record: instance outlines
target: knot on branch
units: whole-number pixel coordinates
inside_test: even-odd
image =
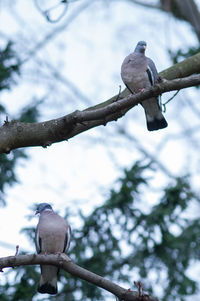
[[[65,116],[64,115],[63,121],[65,124],[66,125],[74,125],[81,120],[78,119],[80,119],[80,115],[81,111],[77,110],[72,113]]]
[[[18,126],[17,127],[17,132],[20,133],[23,131],[23,127],[20,125]]]

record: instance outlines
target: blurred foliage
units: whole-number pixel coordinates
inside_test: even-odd
[[[14,150],[11,154],[7,155],[5,154],[1,154],[0,157],[0,204],[5,204],[5,190],[8,185],[10,186],[17,182],[17,177],[15,172],[15,168],[19,158],[26,158],[26,156],[24,152],[20,150]]]
[[[13,84],[17,84],[15,79],[16,75],[20,76],[20,63],[14,50],[13,51],[14,46],[12,42],[8,42],[5,48],[0,50],[0,92],[6,89],[11,89]],[[12,185],[17,181],[17,177],[15,169],[19,159],[27,158],[24,151],[20,150],[14,150],[8,155],[4,154],[0,154],[0,205],[5,204],[5,191],[7,187]],[[36,122],[39,114],[38,109],[38,104],[40,103],[35,101],[34,105],[29,105],[25,107],[18,113],[18,117],[17,119],[23,122]],[[2,124],[6,118],[6,108],[0,103],[0,120]]]
[[[174,64],[175,64],[183,60],[184,59],[186,59],[200,52],[200,47],[192,47],[190,48],[186,51],[184,51],[180,49],[176,52],[175,53],[170,50],[168,51],[171,58]]]
[[[21,110],[19,118],[17,118],[19,121],[24,122],[36,122],[40,114],[39,115],[39,111],[38,107],[41,102],[36,100],[32,103],[34,104],[30,104],[25,107]]]
[[[145,191],[151,191],[150,179],[145,176],[151,170],[151,166],[136,162],[131,169],[124,171],[124,176],[115,184],[115,188],[111,189],[108,199],[100,206],[93,210],[89,216],[84,216],[80,211],[77,221],[81,219],[82,227],[73,228],[73,236],[69,254],[72,260],[81,266],[124,286],[134,290],[133,281],[141,280],[146,291],[155,293],[155,287],[163,291],[163,301],[176,301],[186,300],[186,296],[196,293],[198,289],[197,283],[188,276],[187,271],[191,263],[199,260],[200,224],[199,218],[191,218],[187,212],[192,202],[199,202],[190,187],[189,178],[185,177],[174,179],[164,188],[161,196],[155,201],[156,205],[143,208]],[[68,300],[72,301],[85,300],[106,300],[105,291],[80,279],[75,278],[64,271],[60,271],[60,280],[63,286],[58,295],[46,297],[41,300]],[[21,300],[27,300],[25,289],[30,292],[29,282],[31,285],[31,297],[35,296],[37,301],[36,285],[39,280],[38,267],[19,267],[14,272],[10,269],[9,273],[16,274],[16,281],[12,282],[6,281],[7,293],[4,300],[17,300],[12,296],[16,296]],[[23,229],[33,243],[34,237],[34,228]],[[70,221],[70,210],[66,218]],[[0,291],[6,287],[2,285]]]
[[[23,159],[28,158],[24,150],[14,150],[9,154],[0,154],[0,204],[6,204],[5,199],[5,190],[7,186],[11,186],[18,181],[15,169],[19,159]],[[38,118],[39,114],[38,107],[34,105],[29,105],[25,107],[24,107],[19,114],[19,118],[17,118],[19,121],[24,122],[36,122]]]
[[[0,91],[4,89],[10,89],[12,84],[15,83],[15,82],[14,78],[17,73],[19,76],[20,66],[19,59],[18,59],[16,54],[14,50],[13,49],[13,43],[9,41],[4,49],[0,49]]]
[[[189,178],[185,177],[174,179],[163,189],[162,196],[157,200],[157,204],[151,207],[147,213],[141,209],[141,204],[144,197],[144,189],[151,191],[150,179],[144,176],[151,167],[137,162],[128,170],[124,170],[124,175],[117,183],[117,188],[111,189],[108,199],[88,216],[85,216],[80,212],[76,219],[82,222],[82,227],[73,229],[73,236],[69,256],[78,264],[89,270],[106,277],[115,282],[134,289],[133,282],[138,277],[148,292],[153,292],[158,288],[163,291],[163,301],[181,301],[198,291],[198,284],[189,277],[187,271],[191,263],[199,261],[200,225],[199,218],[191,218],[186,213],[192,202],[199,200],[194,194],[190,187]],[[2,275],[0,285],[0,301],[6,301],[29,301],[38,296],[36,290],[40,275],[39,267],[27,266],[9,270]],[[57,296],[44,297],[43,300],[74,301],[85,300],[106,300],[105,292],[93,285],[75,278],[64,271],[60,271],[60,281],[63,287]],[[20,64],[11,42],[8,42],[7,46],[0,50],[0,91],[11,88],[16,81],[16,76],[20,76]],[[24,151],[16,150],[8,155],[0,154],[0,202],[5,202],[5,188],[17,181],[15,167],[20,158],[26,158]],[[20,111],[18,120],[25,122],[36,122],[39,113],[36,105],[30,105]],[[179,49],[177,53],[169,53],[175,63],[200,51],[200,48],[191,48],[185,52]],[[34,237],[34,229],[23,229],[33,243]],[[186,18],[173,6],[174,16],[181,19]],[[0,104],[0,114],[6,114],[6,108]]]

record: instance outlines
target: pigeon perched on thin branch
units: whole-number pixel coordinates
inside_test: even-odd
[[[154,85],[159,79],[158,73],[154,63],[151,59],[145,56],[145,50],[147,45],[145,41],[139,41],[133,53],[129,54],[124,60],[121,67],[121,76],[124,83],[129,91],[133,94],[137,93],[141,91],[145,88],[147,88]],[[145,111],[147,126],[148,130],[151,131],[158,130],[167,127],[168,124],[163,115],[160,107],[158,97],[153,97],[148,99],[141,102],[141,104]]]
[[[40,214],[39,221],[36,230],[35,241],[37,253],[44,254],[53,254],[65,252],[69,249],[71,233],[71,229],[70,227],[63,218],[53,211],[52,207],[47,203],[42,203],[37,206],[36,214]],[[40,282],[38,288],[38,292],[42,293],[55,294],[57,293],[57,276],[60,269],[54,266],[41,265],[41,275]]]

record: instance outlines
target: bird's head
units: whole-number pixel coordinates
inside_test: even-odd
[[[140,53],[144,53],[146,49],[147,45],[148,44],[144,41],[139,41],[137,44],[134,52]]]
[[[43,211],[47,209],[52,210],[53,210],[51,205],[47,203],[39,203],[41,204],[37,204],[39,205],[37,206],[35,214],[39,214],[43,212]]]

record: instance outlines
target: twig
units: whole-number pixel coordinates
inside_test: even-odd
[[[113,102],[116,101],[118,101],[119,98],[121,93],[121,85],[119,85],[119,91],[117,97]]]
[[[44,16],[47,20],[48,21],[52,23],[55,23],[61,20],[66,13],[67,9],[68,9],[68,5],[67,1],[62,1],[59,3],[45,10],[42,10],[42,9],[39,4],[38,1],[39,0],[34,0],[35,5],[36,7],[43,16],[44,14]],[[50,12],[58,8],[61,4],[64,4],[64,6],[63,10],[59,16],[54,20],[50,18]]]
[[[7,114],[6,117],[6,118],[4,122],[4,125],[7,125],[9,123]]]
[[[16,245],[16,249],[15,256],[19,255],[18,254],[19,249],[19,245]]]
[[[166,112],[166,104],[168,104],[174,97],[175,99],[175,97],[180,91],[181,90],[177,90],[172,97],[167,100],[166,102],[162,104],[161,102],[161,104],[163,108],[163,112]]]

